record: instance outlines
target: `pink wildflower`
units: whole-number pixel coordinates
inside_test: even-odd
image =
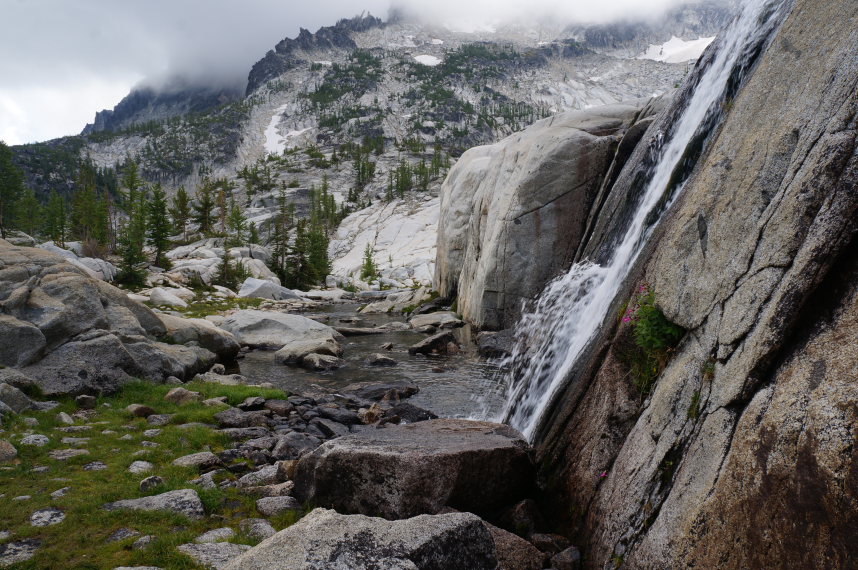
[[[607,471],[602,471],[599,476],[601,477],[599,478],[603,478],[607,477]]]

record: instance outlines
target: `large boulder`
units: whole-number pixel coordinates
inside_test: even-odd
[[[189,489],[183,489],[166,492],[161,494],[134,499],[121,500],[106,504],[102,508],[108,511],[125,510],[148,511],[169,511],[195,519],[201,519],[205,513],[203,503],[195,490]]]
[[[615,156],[615,152],[624,132],[634,121],[640,109],[630,105],[612,105],[581,111],[570,111],[542,120],[494,145],[468,150],[451,170],[442,188],[435,285],[443,297],[455,297],[458,291],[458,311],[469,321],[481,328],[499,329],[512,324],[517,317],[523,300],[535,298],[549,280],[570,264],[585,230],[589,212]]]
[[[532,482],[533,470],[529,454],[529,447],[518,432],[501,424],[463,420],[441,419],[368,431],[339,438],[328,442],[300,460],[295,477],[295,493],[298,498],[343,512],[379,515],[391,519],[405,518],[425,513],[432,514],[446,507],[483,514],[520,499]]]
[[[85,392],[111,392],[134,377],[162,381],[169,375],[187,379],[215,362],[213,353],[198,346],[169,345],[157,342],[166,332],[166,327],[151,309],[128,298],[126,293],[100,280],[90,277],[87,272],[68,262],[75,254],[64,249],[59,254],[48,251],[49,247],[36,248],[18,247],[0,239],[0,331],[3,341],[0,345],[0,365],[16,367],[46,394],[58,395]]]
[[[344,515],[322,508],[314,510],[297,523],[269,538],[232,561],[225,570],[259,570],[273,568],[287,568],[295,570],[318,570],[336,568],[355,570],[387,569],[412,570],[495,570],[497,566],[492,536],[478,517],[469,513],[455,513],[431,516],[425,515],[399,521],[391,521],[359,515]]]
[[[332,328],[311,319],[298,315],[268,311],[249,309],[235,312],[219,326],[234,335],[237,340],[243,345],[267,349],[280,349],[290,341],[303,340],[336,340],[343,337]]]
[[[222,358],[229,359],[234,358],[240,350],[240,345],[232,334],[216,326],[208,320],[202,319],[188,319],[165,314],[157,314],[166,329],[166,337],[174,343],[185,344],[191,342],[195,342],[200,346],[214,353]]]

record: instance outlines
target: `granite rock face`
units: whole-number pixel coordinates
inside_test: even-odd
[[[519,313],[522,301],[535,298],[549,280],[570,264],[584,232],[590,208],[613,161],[618,143],[641,109],[632,106],[615,105],[564,113],[542,120],[494,145],[469,149],[451,170],[443,186],[436,261],[435,284],[442,296],[453,297],[458,291],[458,309],[466,320],[481,328],[500,329],[512,324]]]
[[[856,506],[858,502],[856,430],[854,371],[858,366],[858,192],[858,55],[858,11],[852,1],[799,0],[731,103],[725,121],[694,169],[680,199],[651,244],[630,287],[648,281],[665,316],[689,331],[647,397],[641,398],[626,378],[628,367],[621,359],[622,325],[568,385],[537,443],[537,456],[553,486],[554,514],[584,548],[586,568],[603,568],[619,555],[630,568],[678,567],[844,567],[854,556]],[[596,224],[596,244],[611,231]],[[573,506],[585,508],[583,517],[567,516]],[[620,212],[624,197],[616,196],[610,209]],[[606,473],[596,485],[593,474]]]

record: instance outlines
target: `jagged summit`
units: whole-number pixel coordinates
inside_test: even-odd
[[[97,112],[93,123],[87,124],[80,134],[85,135],[105,131],[119,131],[132,125],[155,121],[161,121],[190,113],[199,113],[241,98],[240,88],[233,87],[183,86],[181,80],[173,80],[159,88],[146,86],[135,88],[111,110],[107,109]]]
[[[249,74],[246,92],[247,96],[252,94],[260,85],[278,76],[304,61],[298,52],[310,52],[333,49],[352,50],[357,47],[350,34],[354,32],[364,32],[375,27],[384,27],[384,22],[380,19],[369,14],[363,14],[353,18],[340,20],[333,26],[322,27],[315,34],[301,27],[297,38],[286,38],[281,41],[260,60],[254,64]]]

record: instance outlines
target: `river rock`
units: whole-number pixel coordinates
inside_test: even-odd
[[[423,513],[436,513],[446,506],[477,513],[488,512],[519,499],[531,483],[533,472],[528,445],[514,429],[498,424],[460,420],[433,420],[348,435],[325,443],[300,461],[295,476],[295,495],[300,499],[348,513],[373,513],[389,518],[405,518]]]
[[[179,387],[171,389],[164,397],[164,400],[179,405],[180,405],[202,401],[202,394],[198,392],[188,390],[184,388]]]
[[[288,342],[279,350],[274,354],[275,362],[282,364],[288,364],[299,363],[307,356],[311,354],[327,355],[334,357],[340,357],[343,353],[343,349],[341,345],[332,338],[319,338],[307,340],[299,339]]]
[[[250,277],[243,282],[237,295],[241,298],[254,298],[275,300],[300,299],[300,296],[293,291],[267,280]]]
[[[311,319],[298,315],[249,309],[235,312],[221,324],[221,328],[233,334],[241,344],[259,348],[278,350],[292,340],[336,340],[340,337],[332,328]]]
[[[456,346],[456,340],[454,334],[450,331],[443,331],[427,338],[409,347],[408,351],[410,355],[421,354],[446,354],[448,351],[448,344],[452,343]]]
[[[151,511],[164,510],[187,516],[192,519],[201,519],[204,515],[203,505],[196,491],[189,489],[183,489],[168,492],[158,495],[134,499],[121,500],[106,504],[102,508],[109,511],[126,509],[130,510]]]
[[[364,400],[375,401],[387,400],[388,401],[397,401],[401,399],[407,398],[419,392],[419,387],[411,381],[403,380],[388,382],[371,382],[352,384],[345,387],[342,392],[354,394],[357,397]]]
[[[232,334],[217,327],[206,319],[190,319],[159,313],[158,317],[166,329],[166,336],[176,343],[183,344],[194,342],[224,359],[231,359],[235,357],[240,349],[240,345]]]
[[[373,366],[394,366],[398,364],[396,360],[383,354],[377,353],[373,353],[365,359],[366,364]]]
[[[316,371],[325,371],[334,370],[345,366],[345,361],[344,361],[334,356],[312,353],[304,356],[301,360],[301,366],[309,370]]]
[[[237,408],[229,408],[214,415],[214,418],[221,427],[230,428],[239,428],[264,427],[268,425],[268,418],[271,413],[269,410],[243,411]]]
[[[277,436],[277,442],[272,450],[272,454],[276,459],[283,460],[288,460],[297,459],[317,448],[321,443],[320,439],[311,435],[300,433],[292,432],[285,435]]]
[[[281,567],[297,570],[309,570],[323,567],[362,570],[377,568],[428,570],[434,568],[481,570],[494,570],[497,566],[492,537],[478,517],[469,513],[457,513],[432,516],[424,515],[401,521],[390,521],[358,515],[343,515],[327,509],[316,509],[297,523],[271,537],[234,560],[226,568],[230,570],[258,570]]]
[[[514,570],[541,570],[544,566],[544,562],[547,557],[529,542],[514,534],[484,522],[492,536],[495,547],[499,568]],[[555,570],[561,570],[555,566]]]
[[[455,313],[448,311],[439,311],[431,313],[417,315],[412,317],[409,321],[412,328],[417,329],[426,326],[430,326],[438,328],[453,328],[464,324]]]

